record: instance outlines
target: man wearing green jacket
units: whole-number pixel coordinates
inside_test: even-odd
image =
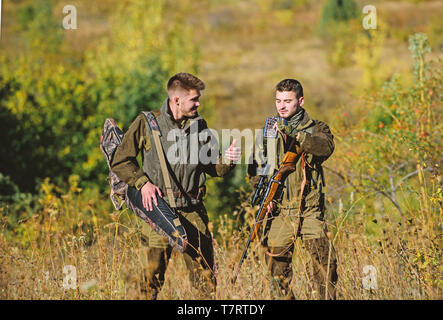
[[[198,156],[203,146],[211,142],[207,134],[204,140],[198,135],[203,131],[208,129],[205,120],[198,115],[199,98],[206,85],[198,78],[188,73],[178,73],[169,79],[167,86],[168,97],[159,110],[153,112],[161,133],[160,142],[166,156],[167,168],[170,184],[165,181],[154,138],[146,126],[146,121],[142,114],[137,117],[126,132],[122,142],[116,150],[111,166],[112,170],[125,182],[141,191],[143,206],[150,211],[153,205],[157,205],[156,195],[161,196],[170,206],[173,201],[182,224],[186,230],[188,244],[184,257],[192,284],[199,289],[200,294],[199,298],[212,298],[215,292],[214,257],[211,233],[208,228],[208,216],[202,201],[205,191],[205,174],[222,177],[231,171],[240,157],[240,149],[235,146],[235,142],[228,148],[223,160],[217,148],[216,161],[201,161]],[[162,237],[146,224],[143,224],[142,238],[144,245],[141,256],[144,273],[143,290],[149,299],[156,299],[164,281],[164,277],[172,250],[166,238]],[[143,169],[139,167],[136,158],[140,151],[142,155]]]
[[[313,264],[313,297],[323,299],[336,299],[337,265],[337,260],[335,251],[327,236],[327,230],[324,218],[325,206],[325,195],[323,191],[325,184],[322,163],[334,152],[334,145],[333,136],[328,126],[323,122],[311,119],[305,109],[301,108],[304,104],[303,89],[300,83],[294,79],[285,79],[276,85],[276,107],[279,117],[285,119],[287,123],[281,120],[276,123],[275,128],[278,132],[274,153],[276,166],[278,168],[292,139],[296,139],[303,153],[296,165],[296,171],[290,174],[284,183],[285,187],[281,204],[271,203],[268,209],[269,216],[271,223],[263,241],[267,248],[266,256],[274,285],[277,284],[278,292],[282,298],[294,298],[290,285],[292,274],[291,264],[295,240],[300,236],[305,247],[311,255]],[[254,182],[257,178],[259,165],[255,162],[247,169]],[[272,174],[273,170],[269,170],[268,174]]]

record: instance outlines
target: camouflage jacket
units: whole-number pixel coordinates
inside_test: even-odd
[[[218,149],[218,144],[213,144],[211,135],[203,136],[204,140],[199,136],[192,137],[191,127],[197,135],[208,128],[205,120],[201,117],[185,120],[181,124],[177,124],[169,113],[169,100],[166,99],[160,110],[153,112],[159,126],[161,134],[160,139],[168,165],[168,170],[175,200],[178,207],[186,207],[201,201],[201,192],[205,185],[205,173],[214,176],[224,176],[234,168],[235,164],[223,164]],[[166,195],[166,189],[154,141],[150,131],[147,127],[144,115],[140,114],[134,121],[125,134],[122,142],[116,150],[111,163],[111,168],[124,182],[139,189],[148,181],[159,187],[162,191],[164,200],[168,202]],[[201,148],[210,148],[212,152],[216,152],[216,160],[203,163],[194,155],[200,155]],[[141,169],[137,161],[137,156],[141,150],[143,169]]]
[[[288,128],[290,132],[300,131],[299,141],[301,149],[304,153],[304,157],[299,159],[296,165],[296,171],[290,174],[284,183],[285,189],[281,205],[282,208],[301,208],[302,211],[316,207],[322,212],[324,211],[324,197],[323,188],[325,185],[324,175],[322,165],[325,160],[330,157],[334,150],[334,138],[327,124],[323,122],[311,119],[305,110],[302,120],[297,128]],[[268,171],[269,176],[279,167],[287,150],[289,142],[279,133],[272,149],[276,156],[275,167]],[[253,183],[258,180],[257,173],[258,166],[255,160],[253,164],[249,165],[248,172],[253,178],[251,179]]]

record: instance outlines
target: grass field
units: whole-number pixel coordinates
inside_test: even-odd
[[[443,280],[442,253],[442,186],[440,169],[442,140],[441,51],[443,41],[441,20],[443,6],[441,1],[371,1],[377,7],[379,28],[371,33],[362,31],[359,19],[335,30],[329,38],[318,35],[317,28],[325,1],[245,0],[184,1],[179,4],[169,1],[163,9],[147,5],[154,19],[148,21],[135,9],[141,2],[127,1],[133,15],[128,19],[113,11],[118,2],[72,0],[79,13],[79,29],[66,32],[59,52],[44,53],[59,75],[65,70],[71,75],[93,75],[90,81],[77,81],[78,96],[89,96],[82,91],[89,85],[115,77],[115,87],[98,88],[111,96],[122,80],[119,73],[137,66],[139,58],[159,48],[161,60],[172,74],[178,67],[197,65],[194,70],[208,85],[202,96],[202,111],[210,126],[218,130],[226,128],[261,128],[265,117],[274,114],[274,86],[283,78],[297,78],[303,84],[307,111],[312,117],[329,123],[335,137],[336,149],[332,157],[326,161],[327,201],[326,221],[338,256],[337,299],[442,299]],[[106,183],[103,179],[96,183],[101,188],[82,188],[78,172],[67,179],[43,179],[34,195],[18,193],[14,198],[0,198],[0,299],[143,299],[140,289],[140,222],[130,210],[115,211],[103,187]],[[255,213],[248,203],[250,192],[244,166],[239,164],[231,180],[209,179],[206,200],[213,232],[217,267],[217,291],[213,299],[277,299],[272,290],[262,247],[254,241],[235,285],[230,282],[242,254]],[[17,113],[19,119],[26,119],[28,110],[33,124],[41,124],[47,111],[58,98],[41,105],[31,99],[33,92],[51,91],[38,82],[39,76],[32,72],[36,85],[28,84],[32,94],[21,93],[19,81],[4,82],[0,73],[0,105]],[[3,18],[0,69],[10,71],[4,57],[13,57],[11,65],[25,61],[25,56],[41,52],[23,39],[31,30],[20,27],[19,19]],[[197,299],[200,295],[192,288],[182,256],[174,250],[159,299]],[[295,244],[293,290],[296,299],[314,299],[308,255],[299,239]],[[429,52],[424,52],[411,45],[411,34],[426,33]],[[28,1],[19,1],[2,8],[12,18]],[[53,1],[55,19],[62,19],[63,1]],[[88,169],[103,158],[87,156],[82,168]],[[17,98],[6,104],[10,87],[18,88]],[[16,79],[20,79],[20,73],[31,74],[31,66],[25,65],[18,68]],[[89,70],[94,53],[100,72]],[[0,168],[0,182],[4,183],[6,169]],[[106,73],[114,64],[120,67],[115,73]],[[70,152],[69,146],[58,153],[64,155]],[[136,30],[137,23],[150,30]],[[43,145],[39,149],[51,151],[50,147]],[[226,192],[235,201],[226,201]],[[89,119],[81,119],[85,124],[94,121]],[[71,97],[74,105],[77,89]],[[356,1],[359,8],[367,3]],[[71,84],[62,82],[63,89]]]

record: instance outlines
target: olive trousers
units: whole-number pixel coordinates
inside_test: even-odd
[[[269,232],[266,231],[266,235],[264,243],[267,247],[266,259],[272,279],[272,285],[276,290],[279,297],[286,299],[293,299],[294,297],[291,287],[292,273],[292,258],[294,251],[294,244],[298,236],[302,239],[304,248],[308,251],[311,257],[312,267],[313,297],[320,299],[336,299],[336,284],[338,279],[337,270],[337,256],[331,240],[330,242],[327,236],[327,228],[323,216],[323,211],[316,207],[308,207],[300,217],[298,213],[300,211],[295,208],[280,208],[275,215],[270,217],[270,225]]]

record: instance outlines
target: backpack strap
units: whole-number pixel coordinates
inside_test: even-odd
[[[160,139],[161,133],[158,124],[154,115],[152,112],[142,112],[145,117],[147,125],[147,128],[149,128],[152,134],[157,152],[165,185],[168,198],[169,204],[172,208],[176,208],[176,205],[174,197],[168,169],[164,152]]]

